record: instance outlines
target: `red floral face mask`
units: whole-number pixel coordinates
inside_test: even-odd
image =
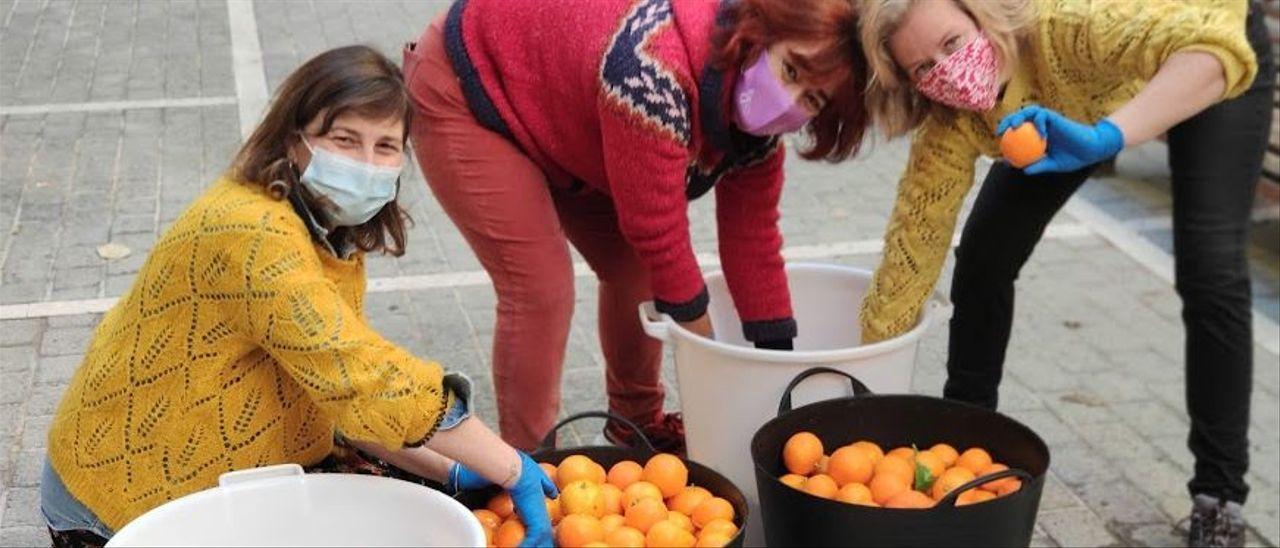
[[[999,81],[996,54],[990,42],[982,33],[967,44],[954,52],[927,72],[916,85],[918,91],[933,101],[958,109],[977,111],[985,111],[994,107],[998,93]]]

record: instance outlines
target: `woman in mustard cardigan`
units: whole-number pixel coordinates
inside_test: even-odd
[[[994,408],[1012,319],[1015,278],[1052,217],[1098,165],[1126,147],[1168,133],[1173,182],[1177,290],[1183,301],[1186,332],[1187,407],[1192,423],[1189,445],[1196,458],[1189,540],[1194,544],[1240,544],[1245,529],[1240,506],[1245,500],[1252,356],[1250,285],[1245,253],[1248,216],[1268,134],[1275,70],[1260,6],[1257,1],[1141,2],[1130,0],[862,0],[861,41],[872,68],[868,106],[890,138],[914,130],[910,156],[885,238],[885,255],[862,307],[863,338],[870,343],[910,329],[938,277],[979,155],[998,157],[1002,131],[1030,121],[1048,141],[1047,156],[1021,169],[997,161],[985,179],[959,243],[951,293],[956,306],[950,334],[946,396]]]
[[[527,545],[550,545],[551,531],[544,496],[556,497],[555,486],[528,456],[513,449],[468,413],[469,383],[463,376],[443,375],[439,365],[416,358],[372,331],[363,315],[364,252],[404,253],[406,216],[396,203],[412,109],[399,68],[373,49],[356,45],[324,52],[287,77],[264,119],[238,153],[228,174],[199,197],[160,238],[129,292],[104,316],[60,405],[50,432],[40,503],[56,546],[99,545],[135,517],[168,501],[213,486],[222,472],[290,462],[325,471],[354,469],[435,480],[454,490],[497,483],[507,488],[526,530]]]

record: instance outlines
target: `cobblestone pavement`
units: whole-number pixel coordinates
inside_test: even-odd
[[[413,39],[446,2],[374,2],[231,0],[106,2],[0,1],[0,546],[47,544],[38,509],[39,472],[50,418],[108,300],[127,290],[157,236],[226,165],[241,136],[240,117],[296,65],[325,48],[356,42],[371,43],[398,60],[401,43]],[[1155,144],[1121,156],[1119,176],[1094,181],[1056,221],[1020,279],[1018,309],[1001,409],[1032,427],[1051,445],[1053,460],[1034,541],[1038,545],[1167,545],[1179,542],[1172,526],[1190,509],[1184,485],[1191,468],[1183,394],[1181,306],[1159,264],[1167,258],[1168,193],[1163,190],[1163,148]],[[462,239],[415,174],[404,198],[416,220],[406,257],[370,259],[368,315],[376,327],[398,344],[478,379],[480,416],[495,419],[489,364],[494,295]],[[859,159],[838,167],[790,161],[782,224],[791,256],[871,268],[905,155],[904,143],[873,143]],[[1277,242],[1273,205],[1262,204],[1254,254],[1257,341],[1251,443],[1250,544],[1275,546],[1280,540],[1280,371],[1276,347]],[[579,276],[562,413],[604,408],[602,360],[595,334],[595,282]],[[946,327],[926,336],[918,360],[914,390],[931,395],[942,391]],[[714,234],[710,199],[692,207],[696,248],[712,257]],[[96,247],[109,241],[127,246],[129,257],[101,260]],[[570,442],[591,443],[598,439],[596,424],[570,428]],[[669,359],[664,370],[676,406],[674,376]]]

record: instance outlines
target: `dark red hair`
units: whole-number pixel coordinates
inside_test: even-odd
[[[719,28],[713,37],[713,66],[721,70],[737,70],[745,63],[753,61],[765,49],[773,43],[790,40],[822,44],[812,55],[795,57],[795,62],[801,83],[823,87],[834,84],[835,91],[805,130],[810,143],[799,153],[806,159],[839,162],[857,153],[869,123],[862,92],[867,82],[867,65],[858,41],[857,14],[850,0],[738,0],[727,7]]]

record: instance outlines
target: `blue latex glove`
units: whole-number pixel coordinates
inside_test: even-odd
[[[1005,131],[1028,121],[1032,122],[1041,135],[1047,140],[1046,156],[1023,169],[1025,173],[1033,175],[1045,173],[1072,172],[1108,159],[1119,153],[1124,147],[1124,136],[1119,128],[1106,118],[1091,126],[1074,121],[1053,110],[1033,104],[1007,116],[1001,121],[996,131],[997,136],[1003,135]]]
[[[460,464],[456,462],[449,469],[448,478],[444,486],[447,492],[455,494],[461,491],[476,490],[486,488],[493,484],[492,482]]]
[[[553,532],[544,497],[557,498],[559,494],[555,485],[536,462],[525,453],[520,452],[521,462],[521,473],[515,484],[509,490],[515,511],[525,526],[525,535],[520,547],[532,547],[553,546]]]

